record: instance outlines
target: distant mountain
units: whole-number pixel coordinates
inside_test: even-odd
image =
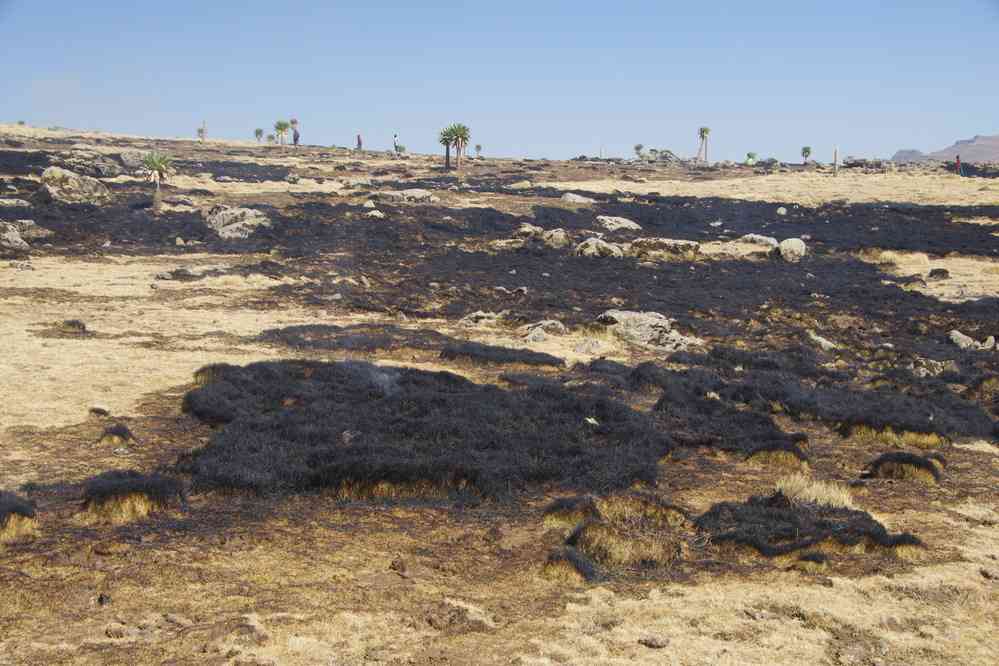
[[[893,157],[893,161],[900,162],[915,162],[931,160],[944,161],[953,161],[957,155],[961,156],[962,161],[967,163],[978,162],[999,162],[999,135],[991,136],[976,135],[975,137],[965,140],[959,140],[947,148],[926,154],[914,149],[899,150]]]

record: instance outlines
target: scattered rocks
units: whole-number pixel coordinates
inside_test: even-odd
[[[518,328],[518,332],[531,342],[543,342],[547,337],[547,335],[566,335],[568,331],[564,324],[557,320],[545,320],[525,325]]]
[[[676,321],[656,312],[642,312],[622,310],[607,310],[596,319],[600,323],[606,325],[613,334],[625,341],[642,346],[670,352],[683,351],[704,343],[700,339],[683,335],[673,327]]]
[[[403,190],[397,190],[379,191],[372,193],[371,197],[377,200],[404,203],[439,203],[439,198],[433,195],[430,191],[422,189],[407,189]]]
[[[619,245],[607,242],[601,239],[593,237],[588,239],[577,245],[573,253],[578,256],[591,257],[624,257],[625,254],[623,248]]]
[[[372,209],[376,208],[376,204],[371,200],[369,200],[364,202],[363,207],[365,208]]]
[[[493,326],[501,323],[510,313],[507,309],[498,313],[492,312],[477,311],[469,314],[461,318],[457,324],[468,327]]]
[[[125,150],[118,154],[118,159],[128,171],[135,171],[143,168],[144,166],[145,153],[139,150]]]
[[[97,179],[89,176],[81,175],[59,167],[54,166],[46,169],[41,176],[42,186],[36,195],[40,201],[47,202],[57,201],[63,203],[100,205],[110,202],[112,196],[107,187]]]
[[[981,342],[970,337],[955,329],[949,332],[949,339],[960,348],[964,350],[990,351],[996,348],[996,340],[995,336],[990,336]]]
[[[217,233],[221,239],[245,239],[261,227],[266,228],[271,226],[271,220],[262,212],[255,209],[232,207],[224,205],[216,205],[205,214],[206,225]]]
[[[642,227],[638,224],[628,219],[622,217],[602,216],[596,217],[597,223],[609,231],[628,230],[641,231]]]
[[[5,223],[0,223],[0,256],[5,255],[16,255],[25,253],[30,249],[29,245],[12,225]]]
[[[780,257],[785,261],[791,263],[797,263],[807,255],[807,246],[800,238],[790,238],[780,242],[777,249]]]
[[[497,251],[507,251],[520,249],[525,247],[526,243],[524,239],[520,238],[515,238],[513,239],[504,239],[491,241],[487,243],[487,247],[492,250]]]
[[[661,238],[640,238],[632,241],[630,245],[630,254],[636,257],[649,260],[662,259],[671,259],[679,257],[691,258],[700,253],[700,243],[696,241]]]
[[[543,237],[545,230],[538,226],[527,223],[522,223],[513,234],[515,238],[536,239]]]
[[[576,194],[566,192],[561,198],[561,200],[568,203],[581,204],[591,204],[596,203],[596,200]]]
[[[123,171],[117,162],[99,153],[87,151],[75,151],[57,158],[56,164],[72,172],[86,176],[97,178],[113,178],[121,175]]]

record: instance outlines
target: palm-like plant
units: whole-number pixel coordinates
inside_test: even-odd
[[[198,127],[196,133],[199,141],[204,142],[206,138],[206,127]]]
[[[476,144],[475,147],[476,157],[479,158],[481,157],[482,148],[482,144]]]
[[[456,166],[459,170],[461,166],[462,157],[470,140],[470,130],[466,125],[459,123],[455,123],[450,127],[452,134],[456,157]]]
[[[275,133],[278,138],[279,142],[283,145],[285,141],[285,137],[288,131],[291,127],[291,125],[288,121],[282,120],[277,120],[274,125],[274,129]]]
[[[149,173],[149,179],[155,183],[155,191],[153,197],[153,212],[158,215],[162,209],[162,195],[160,187],[161,183],[166,181],[170,171],[172,163],[172,159],[169,155],[153,151],[144,157],[143,162],[143,166]]]
[[[259,144],[263,138],[265,133],[263,129],[262,128],[258,128],[254,130],[254,135]]]
[[[755,165],[757,161],[758,157],[757,152],[747,152],[746,157],[746,165]]]
[[[642,150],[644,149],[644,145],[640,143],[639,144],[635,144],[633,148],[635,153],[638,158],[641,158],[642,154]]]
[[[801,150],[801,154],[803,158],[805,164],[807,164],[809,158],[812,152],[812,148],[809,146],[804,146]]]
[[[275,135],[273,134],[268,134],[266,138],[267,142],[270,144],[275,144],[277,140]]]
[[[708,162],[708,137],[711,131],[710,127],[703,126],[698,129],[698,134],[700,141],[700,145],[698,153],[703,162]]]
[[[443,128],[439,135],[439,142],[445,149],[445,171],[450,171],[450,161],[451,147],[455,142],[454,125]]]
[[[649,148],[649,152],[653,159],[658,159],[659,150],[654,148]]]

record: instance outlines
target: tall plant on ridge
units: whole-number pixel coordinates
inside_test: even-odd
[[[143,166],[149,173],[149,179],[156,184],[152,204],[153,214],[159,214],[162,210],[162,194],[160,186],[162,182],[165,182],[170,171],[172,163],[172,158],[168,155],[154,151],[144,157],[143,162]]]
[[[451,162],[450,158],[452,145],[455,143],[454,129],[454,125],[451,125],[442,129],[439,135],[439,142],[445,149],[445,171],[449,171],[451,167]]]

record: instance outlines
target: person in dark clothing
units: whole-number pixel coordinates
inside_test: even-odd
[[[293,130],[293,143],[295,147],[299,146],[300,139],[300,135],[299,131],[297,127],[296,126]]]
[[[362,137],[360,133],[358,133],[356,139],[356,150],[360,152],[360,151],[364,150],[363,149]]]
[[[959,153],[956,157],[956,172],[958,176],[963,176],[963,169]]]

